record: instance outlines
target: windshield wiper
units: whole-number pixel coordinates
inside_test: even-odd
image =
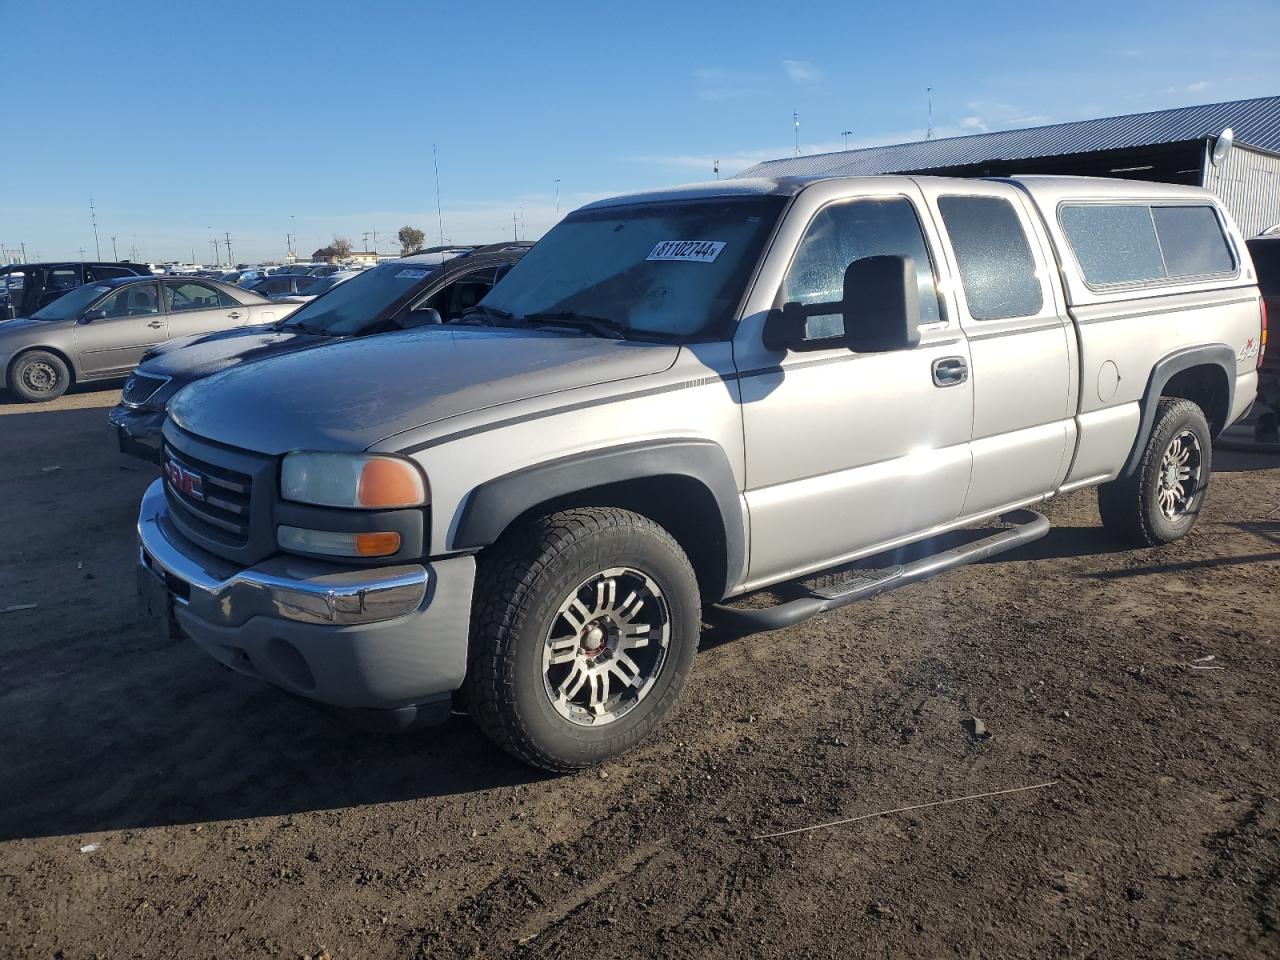
[[[466,309],[457,320],[445,321],[452,323],[474,323],[495,326],[503,325],[516,326],[523,325],[511,312],[498,308],[482,305],[476,305]],[[495,324],[495,320],[501,322]]]
[[[529,322],[536,323],[540,322],[582,329],[602,338],[627,340],[630,332],[626,326],[615,320],[583,314],[573,311],[555,311],[528,314],[523,319]]]

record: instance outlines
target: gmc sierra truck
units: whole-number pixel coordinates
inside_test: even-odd
[[[576,211],[551,230],[475,309],[451,323],[325,346],[219,372],[181,391],[167,406],[162,475],[145,494],[139,518],[139,586],[146,608],[227,666],[312,700],[413,722],[448,714],[455,692],[485,733],[522,761],[556,771],[593,765],[641,741],[673,708],[693,664],[704,614],[770,630],[1025,543],[1047,532],[1048,520],[1029,508],[1059,493],[1096,485],[1103,525],[1135,544],[1166,544],[1189,532],[1208,493],[1212,437],[1247,411],[1255,393],[1263,327],[1259,289],[1244,241],[1219,202],[1200,188],[1085,178],[952,179],[876,177],[732,180],[602,200]],[[956,546],[902,562],[867,559],[994,522]]]

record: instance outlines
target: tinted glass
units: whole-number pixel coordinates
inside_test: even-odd
[[[1280,238],[1274,239],[1260,239],[1247,241],[1247,245],[1256,269],[1259,287],[1264,295],[1269,297],[1280,296]]]
[[[132,284],[120,288],[95,306],[105,311],[108,319],[154,314],[159,312],[156,291],[153,284]]]
[[[77,316],[94,301],[114,289],[109,286],[94,284],[80,287],[67,294],[56,299],[51,303],[32,314],[32,319],[45,320],[66,320]]]
[[[1060,212],[1060,222],[1087,281],[1095,285],[1145,281],[1164,278],[1165,271],[1149,209],[1146,205],[1078,205],[1063,207]]]
[[[749,278],[784,203],[784,197],[661,202],[581,211],[570,215],[543,237],[484,300],[483,305],[521,318],[534,314],[568,312],[609,320],[633,334],[676,338],[726,335]]]
[[[1036,273],[1036,265],[1016,211],[1008,201],[997,197],[951,196],[939,198],[938,205],[955,253],[970,314],[978,321],[1028,316],[1039,313],[1043,302],[1041,285]]]
[[[373,327],[387,319],[401,306],[421,290],[438,267],[432,264],[393,262],[365,271],[348,281],[339,283],[289,316],[285,326],[335,335],[351,335]],[[309,295],[318,291],[300,281],[308,279],[313,283],[326,283],[315,278],[300,278],[299,293]]]
[[[219,292],[213,288],[203,284],[187,282],[188,283],[165,283],[165,295],[169,311],[180,312],[189,310],[212,309],[221,307]]]
[[[842,300],[845,271],[854,260],[880,255],[898,255],[912,258],[917,272],[921,323],[937,322],[941,316],[933,267],[918,219],[911,203],[904,198],[858,200],[829,205],[818,213],[809,226],[783,282],[782,297],[784,302],[816,303]],[[841,335],[844,321],[838,314],[809,318],[807,336],[812,339]]]
[[[1152,212],[1168,275],[1175,278],[1230,273],[1234,268],[1234,263],[1219,221],[1212,207],[1205,205],[1191,206],[1154,206]]]

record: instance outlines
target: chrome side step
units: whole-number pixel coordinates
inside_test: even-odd
[[[754,632],[781,629],[822,613],[920,581],[957,567],[982,560],[1027,544],[1044,537],[1050,530],[1050,521],[1038,512],[1022,509],[1001,516],[997,521],[1014,526],[999,530],[983,538],[905,563],[867,570],[853,570],[847,578],[829,586],[808,590],[806,596],[767,607],[750,608],[716,604],[707,608],[708,617],[715,624]]]

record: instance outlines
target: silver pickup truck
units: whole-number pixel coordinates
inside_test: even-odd
[[[145,493],[139,520],[139,586],[147,608],[229,667],[318,702],[386,713],[395,723],[446,715],[456,692],[484,732],[522,761],[559,771],[595,764],[641,741],[672,709],[692,667],[704,613],[772,629],[1043,536],[1049,524],[1029,507],[1062,492],[1098,485],[1102,523],[1135,544],[1164,544],[1188,533],[1207,495],[1212,437],[1246,412],[1255,394],[1262,330],[1260,293],[1243,239],[1217,200],[1203,189],[1110,180],[1029,177],[1000,180],[881,177],[734,180],[609,199],[583,207],[558,224],[471,313],[452,323],[301,352],[218,373],[176,395],[164,428],[164,476]],[[864,559],[994,521],[957,546],[900,563]]]

